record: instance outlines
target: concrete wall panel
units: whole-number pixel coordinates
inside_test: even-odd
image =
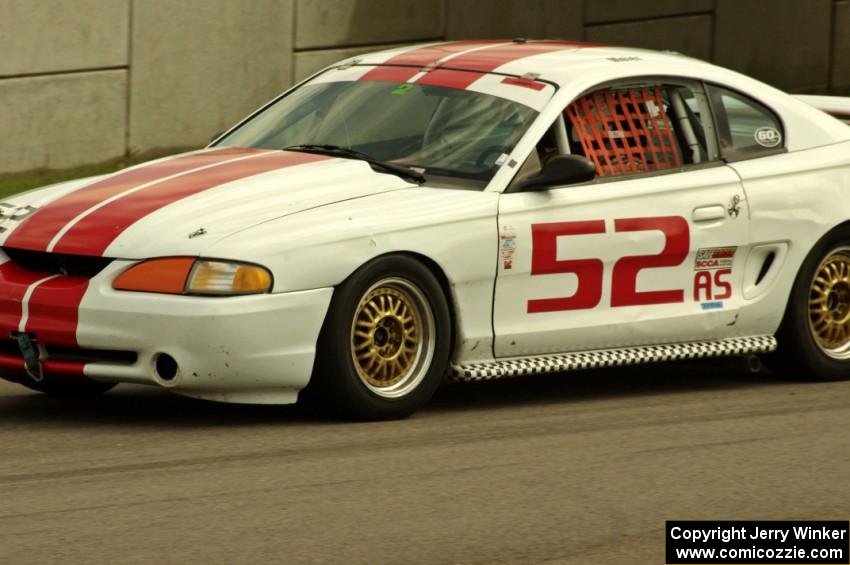
[[[297,0],[295,43],[296,49],[365,45],[377,43],[407,42],[443,36],[443,0]]]
[[[4,76],[119,66],[127,65],[128,29],[128,0],[1,0],[0,5],[0,76]]]
[[[123,156],[125,151],[127,72],[121,70],[0,80],[0,121],[3,133],[0,137],[0,172],[9,173],[37,169],[62,169],[88,163],[100,162]]]
[[[447,39],[470,38],[511,38],[515,37],[538,38],[561,38],[575,40],[580,40],[582,36],[582,25],[581,18],[582,4],[581,0],[450,0],[448,4],[447,21]]]
[[[677,51],[695,57],[708,60],[711,55],[711,16],[687,16],[646,21],[635,23],[626,23],[589,26],[585,29],[585,38],[589,41],[645,48]]]
[[[690,14],[703,12],[707,13],[713,9],[713,0],[654,0],[650,2],[641,2],[633,0],[590,0],[586,4],[585,22],[589,24],[636,19],[656,18],[663,16]]]
[[[134,6],[130,82],[130,153],[137,153],[168,147],[193,147],[205,145],[214,134],[227,127],[287,87],[291,81],[292,0],[254,0],[250,2],[223,0],[135,0]]]
[[[827,88],[829,73],[828,64],[831,39],[829,31],[832,7],[832,0],[775,0],[767,4],[761,0],[718,0],[715,30],[715,62],[760,79],[781,88],[797,91],[807,91]]]
[[[0,0],[0,141],[0,173],[43,167],[57,168],[101,161],[124,154],[204,145],[214,133],[224,129],[299,79],[333,62],[364,52],[433,40],[493,37],[551,37],[676,50],[730,67],[792,91],[850,93],[850,0],[582,0]]]
[[[373,51],[402,47],[408,44],[396,44],[394,45],[383,45],[379,47],[370,46],[322,50],[298,52],[294,54],[294,81],[298,82],[306,78],[325,67],[342,60],[364,53],[375,52]]]
[[[831,72],[831,85],[833,89],[850,94],[850,1],[842,1],[835,4],[835,17],[833,41],[833,64]]]

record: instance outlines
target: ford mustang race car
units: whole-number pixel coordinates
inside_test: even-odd
[[[184,395],[227,402],[293,404],[300,395],[353,418],[402,418],[424,404],[444,379],[471,380],[688,358],[769,354],[773,364],[800,377],[831,381],[850,377],[850,126],[815,107],[850,116],[850,104],[841,98],[796,98],[747,77],[679,54],[566,42],[513,40],[452,42],[396,49],[345,60],[314,75],[261,108],[203,149],[142,164],[107,176],[73,181],[17,195],[0,204],[0,369],[4,378],[47,393],[97,394],[119,383],[154,384]]]

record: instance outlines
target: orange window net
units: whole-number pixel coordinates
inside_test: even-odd
[[[596,164],[598,177],[626,173],[669,169],[681,166],[681,157],[677,138],[666,110],[661,87],[643,87],[595,92],[578,99],[566,108],[566,112],[573,125],[586,157]]]

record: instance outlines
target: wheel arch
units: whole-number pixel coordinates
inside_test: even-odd
[[[810,248],[800,263],[798,268],[794,276],[794,280],[786,298],[784,303],[782,319],[776,333],[780,336],[787,321],[790,306],[793,299],[793,289],[797,282],[798,278],[814,254],[818,253],[821,247],[827,242],[834,238],[839,232],[844,231],[850,233],[850,220],[846,220],[834,226],[823,234]]]
[[[444,295],[448,306],[449,314],[449,322],[451,330],[450,341],[452,354],[454,353],[457,342],[457,301],[453,291],[452,286],[446,273],[442,266],[435,260],[421,253],[407,250],[403,251],[391,251],[371,257],[349,273],[342,281],[333,288],[335,293],[338,287],[347,280],[355,273],[364,267],[376,261],[392,257],[405,256],[415,260],[425,266],[437,280]]]

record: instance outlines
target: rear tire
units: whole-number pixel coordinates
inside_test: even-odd
[[[827,381],[850,380],[850,229],[842,229],[824,239],[812,251],[803,264],[794,283],[784,319],[778,335],[779,349],[769,364],[779,373],[792,372],[808,380]]]
[[[451,329],[448,303],[438,280],[423,264],[408,256],[397,255],[378,258],[360,268],[336,289],[319,338],[314,374],[304,396],[340,416],[365,420],[385,420],[405,418],[427,402],[442,382],[451,349]]]

